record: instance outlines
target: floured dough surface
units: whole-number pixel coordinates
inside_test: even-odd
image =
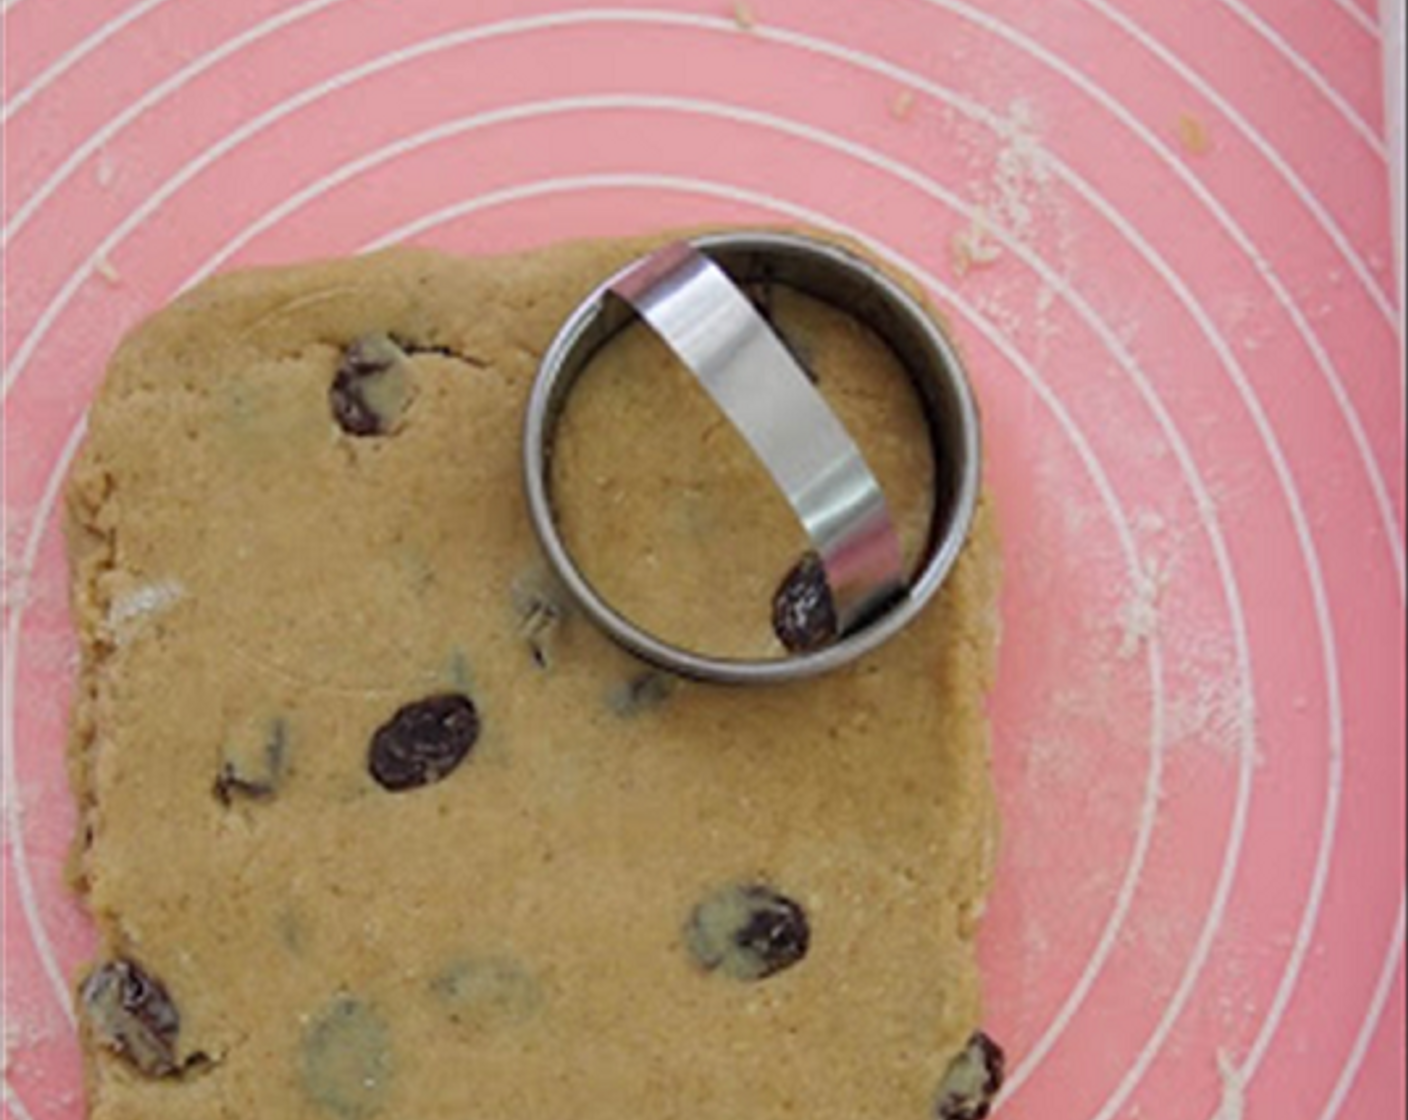
[[[578,300],[646,243],[577,244],[509,258],[458,259],[416,251],[213,280],[135,332],[113,360],[69,487],[70,551],[83,658],[71,764],[83,818],[76,870],[103,937],[98,969],[81,986],[95,1120],[461,1120],[924,1119],[935,1115],[939,1081],[980,1020],[973,931],[989,882],[995,824],[983,700],[992,674],[996,551],[987,511],[933,609],[859,665],[795,686],[750,691],[672,683],[628,658],[564,605],[545,575],[520,492],[520,427],[538,357]],[[693,449],[631,438],[659,401],[621,394],[613,451],[582,442],[604,477],[623,464],[646,480],[677,470]],[[622,489],[611,538],[583,546],[606,568],[642,555],[641,533],[665,533],[650,486]],[[889,440],[896,399],[881,391],[846,414],[861,448]],[[715,475],[730,508],[763,524],[770,495],[739,471]],[[738,561],[755,599],[797,542],[768,527],[777,553]],[[645,596],[641,609],[688,636],[703,612]],[[879,451],[885,471],[906,474],[902,452]]]

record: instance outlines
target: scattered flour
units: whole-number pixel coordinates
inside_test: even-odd
[[[11,1009],[7,1008],[3,1018],[1,1041],[3,1042],[3,1051],[0,1051],[0,1074],[8,1075],[12,1066],[13,1058],[27,1044],[24,1037],[25,1027],[18,1015]]]
[[[17,608],[27,597],[30,583],[30,572],[23,562],[26,543],[33,525],[33,514],[26,512],[20,512],[6,505],[3,510],[4,540],[3,557],[0,561],[3,570],[0,574],[0,603],[6,613]]]
[[[0,812],[17,828],[21,827],[25,818],[42,799],[46,791],[32,783],[6,782],[0,790]]]
[[[1142,570],[1133,577],[1133,589],[1120,609],[1121,634],[1117,657],[1122,660],[1129,660],[1138,654],[1158,632],[1160,617],[1160,604],[1167,585],[1167,570],[1145,558]]]
[[[1036,304],[1039,316],[1045,316],[1054,305],[1057,294],[1056,288],[1048,282],[1043,281],[1038,290]]]
[[[103,150],[99,154],[94,167],[94,173],[97,184],[104,189],[109,188],[115,180],[116,174],[116,168],[111,156],[107,151]]]
[[[1034,514],[1026,546],[1014,554],[1012,568],[1038,600],[1067,601],[1074,590],[1089,598],[1077,617],[1066,622],[1062,641],[1052,643],[1049,664],[1041,670],[1050,682],[1042,717],[1021,732],[1032,782],[1065,788],[1090,775],[1089,737],[1105,735],[1147,748],[1151,711],[1141,657],[1153,641],[1162,649],[1162,743],[1167,751],[1209,752],[1221,761],[1235,761],[1257,734],[1257,717],[1240,672],[1236,645],[1219,598],[1199,593],[1192,574],[1201,560],[1201,535],[1189,508],[1157,499],[1126,511],[1137,567],[1127,566],[1110,538],[1109,513],[1095,491],[1072,483],[1069,451],[1053,437],[1029,448]]]
[[[1020,99],[1010,104],[1007,114],[990,123],[1001,143],[985,179],[973,189],[974,213],[969,225],[950,238],[950,254],[955,274],[962,278],[973,268],[994,263],[1002,253],[1000,247],[993,239],[993,233],[1028,244],[1033,242],[1039,213],[1045,209],[1051,175],[1048,155],[1040,141],[1034,112],[1029,102]]]
[[[168,610],[185,596],[185,588],[179,581],[165,580],[139,586],[114,598],[108,611],[107,628],[119,645],[131,639],[148,620]]]
[[[975,211],[968,226],[954,234],[950,242],[950,254],[954,274],[961,278],[974,269],[989,266],[997,262],[1002,254],[1002,247],[992,239],[991,225],[984,208],[979,207]]]
[[[1049,155],[1040,140],[1034,111],[1029,101],[1017,100],[1012,103],[1006,117],[998,119],[995,128],[1002,141],[991,182],[987,186],[984,204],[994,224],[1016,239],[1026,242],[1032,241],[1038,214],[1046,202],[1046,193],[1052,180]]]
[[[948,247],[952,271],[960,280],[975,271],[999,264],[1006,250],[1019,245],[1039,256],[1053,275],[1041,274],[1029,302],[1026,293],[1030,278],[1013,269],[1011,283],[981,288],[973,301],[981,312],[1006,334],[1031,338],[1038,363],[1046,359],[1048,343],[1056,331],[1050,314],[1073,272],[1077,252],[1072,218],[1059,193],[1052,158],[1043,141],[1038,114],[1028,100],[1017,99],[1003,112],[983,116],[981,138],[973,140],[971,162],[978,177],[969,189],[970,217],[965,227],[950,235]]]
[[[68,1035],[71,1030],[63,1014],[50,998],[37,998],[33,991],[22,995],[7,989],[3,1020],[3,1030],[0,1034],[3,1050],[0,1054],[1,1071],[6,1077],[14,1070],[26,1066],[25,1056],[31,1051]]]
[[[1209,672],[1200,674],[1169,701],[1166,708],[1165,741],[1170,749],[1193,743],[1204,744],[1229,757],[1236,755],[1245,743],[1248,718],[1244,705],[1243,691],[1236,676],[1229,671],[1219,675]],[[1262,761],[1258,754],[1256,762]]]
[[[1167,528],[1167,523],[1164,517],[1155,510],[1139,510],[1134,516],[1133,521],[1135,532],[1141,536],[1156,536],[1163,533]]]

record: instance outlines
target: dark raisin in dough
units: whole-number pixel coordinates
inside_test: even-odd
[[[718,971],[737,980],[754,981],[766,979],[801,962],[810,946],[810,926],[802,906],[765,885],[751,884],[724,888],[705,899],[694,909],[686,929],[686,943],[698,963],[707,971]]]
[[[440,781],[458,767],[467,756],[478,738],[480,723],[476,708],[469,698],[459,693],[445,693],[431,696],[402,707],[375,732],[370,745],[368,765],[372,777],[385,789],[395,792],[413,789]]]
[[[334,419],[345,433],[359,437],[384,435],[394,429],[405,406],[404,367],[408,357],[394,339],[384,334],[370,334],[356,340],[345,349],[329,391],[329,402]]]
[[[177,1047],[180,1019],[177,1007],[163,984],[132,961],[119,959],[100,964],[82,983],[79,993],[81,1006],[97,1040],[144,1074],[155,1078],[178,1074]]]
[[[935,1114],[938,1120],[984,1120],[989,1116],[993,1102],[1001,1088],[1005,1077],[1005,1056],[1003,1050],[986,1034],[980,1031],[974,1033],[965,1047],[950,1063],[940,1087]]]
[[[837,639],[839,626],[832,595],[821,560],[816,554],[808,552],[785,577],[774,595],[772,616],[774,632],[785,647],[793,653],[806,653],[822,648]]]

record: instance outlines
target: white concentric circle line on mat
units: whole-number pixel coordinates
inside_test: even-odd
[[[1405,926],[1408,922],[1408,899],[1401,901],[1397,920],[1388,951],[1365,1018],[1356,1037],[1348,1058],[1322,1113],[1320,1120],[1334,1120],[1339,1114],[1355,1082],[1370,1047],[1377,1034],[1377,1029],[1397,979],[1402,964],[1405,945]]]
[[[28,599],[29,587],[42,539],[42,528],[47,522],[59,497],[68,468],[81,442],[86,426],[81,419],[69,434],[62,448],[56,465],[46,483],[35,512],[35,523],[22,551],[15,597],[15,606],[8,620],[4,643],[3,686],[0,690],[0,752],[6,789],[17,789],[14,755],[14,701],[21,627]],[[5,798],[4,827],[10,838],[12,863],[20,908],[31,931],[41,966],[63,1012],[71,1025],[76,1021],[71,1003],[69,987],[39,911],[19,814],[18,798]]]
[[[1337,8],[1352,19],[1358,26],[1369,34],[1377,43],[1381,38],[1381,29],[1378,23],[1351,0],[1330,0],[1333,6]]]
[[[369,75],[434,52],[473,41],[586,22],[635,22],[671,24],[736,34],[736,27],[727,19],[665,12],[604,9],[531,17],[445,33],[369,61],[307,89],[264,112],[222,138],[170,178],[100,244],[92,258],[109,258],[118,243],[196,174],[283,116]],[[1393,556],[1401,594],[1404,586],[1404,555],[1392,502],[1357,413],[1332,363],[1272,267],[1217,200],[1137,118],[1044,47],[953,0],[921,0],[972,20],[1037,58],[1088,92],[1147,144],[1180,176],[1246,253],[1296,327],[1328,382],[1357,446],[1386,527],[1385,539]],[[759,27],[752,34],[839,59],[914,85],[992,129],[1000,124],[993,111],[918,74],[834,43],[771,27]],[[74,272],[42,313],[5,370],[4,392],[9,393],[54,319],[87,278],[82,270]],[[1088,201],[1099,193],[1055,156],[1048,154],[1049,167]]]
[[[103,23],[96,30],[62,54],[33,79],[0,106],[0,123],[6,122],[34,98],[71,68],[122,30],[152,10],[164,5],[169,0],[141,0],[114,18]]]
[[[25,227],[37,211],[82,164],[149,109],[180,89],[190,81],[231,55],[289,25],[344,0],[307,0],[283,10],[202,54],[149,89],[82,142],[17,209],[0,232],[0,249]]]
[[[14,1112],[18,1120],[33,1120],[32,1115],[24,1103],[18,1092],[12,1085],[7,1074],[3,1081],[3,1089],[4,1101]]]
[[[1147,147],[1196,195],[1256,268],[1306,346],[1334,398],[1361,459],[1385,530],[1385,542],[1392,556],[1401,599],[1405,593],[1405,559],[1402,532],[1384,476],[1357,411],[1326,349],[1275,269],[1212,192],[1178,159],[1169,146],[1123,105],[1077,69],[1035,41],[986,14],[976,12],[961,0],[920,0],[925,4],[950,11],[974,22],[1032,55],[1082,90],[1143,139]],[[1098,191],[1074,170],[1052,156],[1049,164],[1053,172],[1096,208],[1112,212]],[[1103,8],[1104,0],[1081,0]],[[1399,329],[1395,310],[1391,314],[1395,332]],[[934,96],[944,96],[935,89],[929,89]]]
[[[1380,160],[1387,165],[1388,153],[1383,138],[1371,128],[1348,101],[1313,64],[1291,45],[1275,27],[1239,0],[1218,0],[1221,4],[1241,20],[1277,54],[1291,66],[1327,100],[1346,123],[1369,147]]]

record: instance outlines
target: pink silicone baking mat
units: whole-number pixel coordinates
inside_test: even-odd
[[[780,0],[598,5],[561,0],[5,0],[4,1116],[19,1120],[75,1120],[84,1111],[68,984],[93,944],[89,924],[61,882],[72,820],[61,755],[75,650],[68,628],[58,495],[108,352],[139,319],[213,271],[412,242],[468,253],[703,222],[809,222],[849,231],[922,280],[951,319],[979,392],[1007,556],[1004,653],[993,708],[996,775],[1006,822],[1000,877],[982,939],[990,1029],[1011,1054],[1001,1116],[1053,1120],[1393,1117],[1404,1115],[1404,437],[1379,18],[1371,0]]]

